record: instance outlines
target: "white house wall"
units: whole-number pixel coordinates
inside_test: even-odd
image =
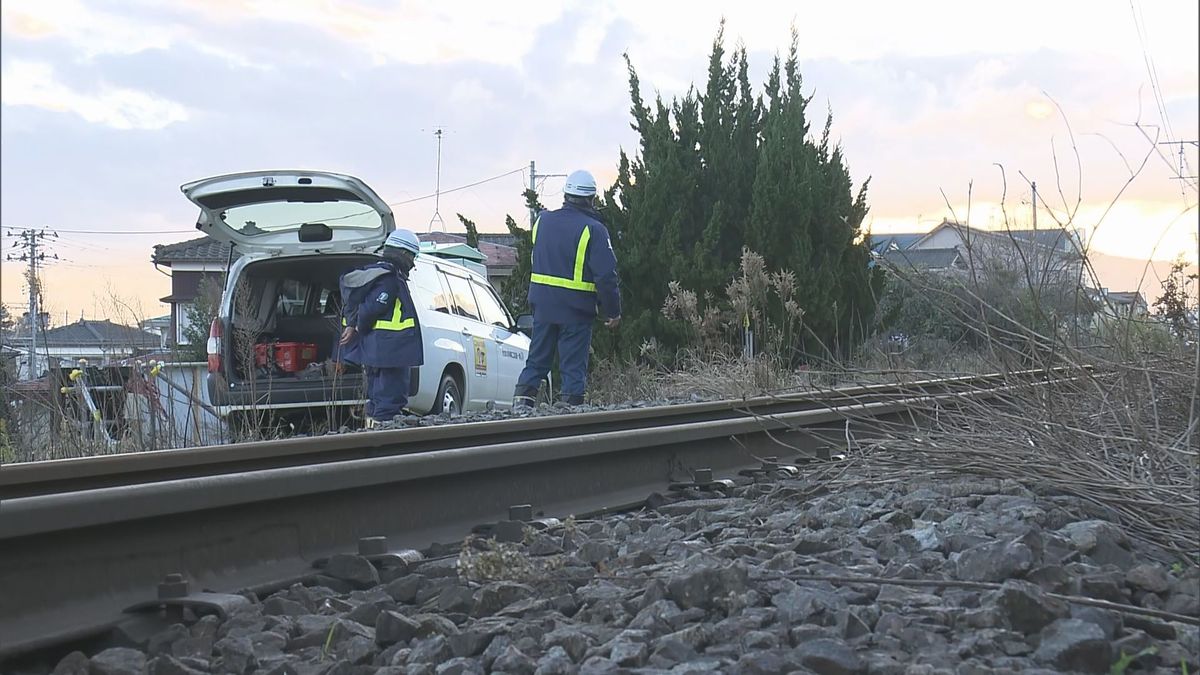
[[[963,239],[958,231],[953,228],[945,227],[933,233],[912,247],[916,249],[956,248],[964,245]],[[976,243],[973,238],[972,245]]]

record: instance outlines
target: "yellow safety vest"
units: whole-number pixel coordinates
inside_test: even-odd
[[[373,329],[381,330],[402,331],[414,327],[415,323],[413,318],[403,319],[402,304],[400,297],[398,295],[395,300],[395,308],[391,319],[379,319],[374,322]],[[342,321],[343,326],[347,325],[346,319],[343,316]]]
[[[585,227],[581,234],[577,247],[573,273],[573,278],[558,277],[534,272],[531,276],[531,282],[549,286],[589,292],[596,292],[595,283],[583,281],[583,276],[587,247],[590,240],[590,229]],[[536,243],[537,231],[540,218],[534,222],[531,235],[531,243]]]

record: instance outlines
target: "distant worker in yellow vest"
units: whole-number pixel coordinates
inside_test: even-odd
[[[533,406],[540,384],[550,370],[557,350],[561,378],[560,401],[574,406],[584,403],[592,328],[598,309],[606,319],[605,326],[615,330],[620,321],[621,309],[616,259],[607,230],[595,209],[596,183],[589,171],[574,171],[566,180],[563,208],[541,212],[533,225],[532,271],[528,295],[534,322],[531,346],[526,365],[519,377],[514,394],[514,407]]]
[[[410,230],[396,230],[387,237],[381,255],[383,259],[343,274],[339,281],[343,304],[342,315],[344,328],[339,341],[339,360],[362,365],[366,372],[367,386],[366,427],[373,427],[379,421],[390,421],[407,406],[412,367],[423,365],[423,345],[420,326],[407,281],[420,248],[419,240]]]

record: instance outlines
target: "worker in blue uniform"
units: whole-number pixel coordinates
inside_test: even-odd
[[[410,230],[396,230],[389,234],[381,253],[382,259],[346,273],[338,280],[343,301],[342,322],[344,327],[339,342],[339,360],[361,364],[364,368],[367,380],[366,427],[374,427],[380,421],[390,421],[407,406],[412,367],[423,365],[423,346],[420,326],[407,281],[420,248],[419,240]]]
[[[615,329],[620,322],[621,314],[617,263],[608,232],[595,209],[596,183],[590,172],[579,170],[568,176],[564,190],[564,204],[560,209],[541,211],[533,226],[532,271],[528,296],[533,315],[533,332],[529,355],[514,392],[514,408],[534,405],[541,383],[550,370],[557,350],[561,378],[560,401],[571,406],[584,403],[592,328],[599,307],[608,328]]]

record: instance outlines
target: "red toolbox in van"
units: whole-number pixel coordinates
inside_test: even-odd
[[[255,361],[257,366],[261,367],[273,362],[283,371],[291,373],[302,371],[317,359],[317,345],[313,343],[291,342],[272,342],[255,344]]]

